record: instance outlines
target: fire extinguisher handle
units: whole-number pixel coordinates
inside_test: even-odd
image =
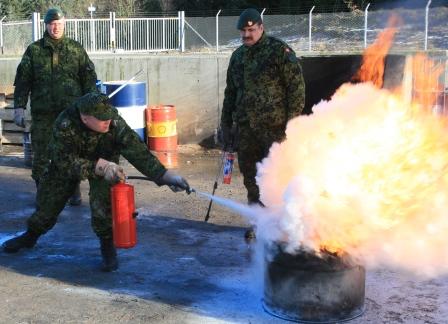
[[[136,211],[132,213],[132,217],[135,218],[138,216],[138,211],[137,213]]]

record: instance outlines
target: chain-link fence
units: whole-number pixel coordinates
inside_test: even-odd
[[[269,9],[264,12],[263,19],[266,32],[285,41],[294,49],[301,52],[320,52],[329,53],[360,52],[367,46],[373,43],[380,32],[388,26],[388,21],[394,14],[398,19],[397,31],[392,50],[425,50],[425,42],[427,50],[448,50],[448,30],[445,25],[448,20],[448,7],[438,7],[438,8],[420,9],[413,9],[365,11],[358,10],[351,12],[329,13],[313,13],[293,15],[268,15]],[[215,17],[187,17],[186,20],[189,24],[186,34],[186,49],[194,51],[199,49],[211,51],[217,48],[221,51],[232,50],[241,44],[239,33],[236,27],[238,16],[226,16],[222,14]],[[202,39],[196,35],[201,34]]]
[[[356,10],[351,12],[315,13],[311,10],[307,14],[269,15],[269,9],[263,10],[263,18],[266,32],[287,42],[291,47],[300,52],[321,53],[358,53],[374,42],[380,32],[386,28],[390,17],[396,14],[399,22],[392,50],[412,51],[417,50],[448,50],[448,29],[446,25],[448,18],[448,7],[392,10],[375,10],[369,11],[367,6],[365,10]],[[231,51],[241,44],[239,33],[236,27],[238,16],[230,15],[225,11],[218,11],[215,16],[199,17],[188,17],[188,13],[173,17],[149,18],[117,18],[111,13],[110,18],[80,19],[67,19],[67,35],[81,42],[89,52],[101,52],[117,50],[129,52],[145,52],[175,50],[201,52]],[[32,22],[0,22],[0,44],[3,54],[20,55],[32,40]],[[41,32],[45,27],[41,21]]]
[[[16,54],[23,53],[30,42],[32,38],[32,25],[31,21],[24,21],[20,22],[0,23],[0,30],[1,34],[0,39],[1,54]]]

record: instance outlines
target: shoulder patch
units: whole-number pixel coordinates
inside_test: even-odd
[[[297,57],[296,56],[294,51],[288,47],[285,47],[285,54],[289,61],[293,63],[297,63],[298,61]]]
[[[293,49],[284,41],[275,37],[273,37],[271,36],[270,38],[272,42],[276,45],[278,50],[279,50],[279,54],[283,52],[288,61],[293,62],[291,63],[296,63],[298,62],[298,58],[297,58],[295,53]]]

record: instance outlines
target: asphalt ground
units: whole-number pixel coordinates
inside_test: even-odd
[[[287,323],[264,311],[262,304],[263,292],[263,266],[258,242],[247,244],[242,237],[248,223],[241,216],[213,203],[209,222],[203,222],[210,201],[194,194],[176,193],[147,181],[132,180],[136,193],[138,244],[133,249],[119,249],[119,271],[105,274],[99,270],[101,260],[98,240],[91,229],[88,201],[88,182],[82,182],[83,203],[77,207],[67,206],[61,214],[56,226],[39,240],[35,248],[10,255],[0,251],[0,323]],[[448,277],[424,279],[389,269],[368,269],[366,283],[365,313],[349,323],[448,323]],[[34,211],[35,186],[30,176],[31,170],[25,166],[21,147],[4,146],[0,156],[0,243],[25,230],[26,219]],[[184,176],[196,190],[211,193],[219,165],[220,151],[203,149],[198,146],[184,146],[179,148],[179,167],[176,171]],[[219,183],[216,195],[245,203],[245,193],[241,176],[236,167],[230,186]],[[129,175],[140,175],[135,169],[125,162],[125,169]]]

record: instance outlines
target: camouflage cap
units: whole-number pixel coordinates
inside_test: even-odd
[[[79,112],[83,114],[92,116],[100,120],[111,120],[114,116],[114,111],[112,106],[110,105],[108,96],[100,93],[92,92],[93,93],[88,93],[80,98],[75,102]]]
[[[61,9],[54,7],[56,8],[50,8],[47,12],[44,19],[45,24],[48,24],[55,20],[59,20],[65,17]]]
[[[241,30],[242,29],[246,27],[250,27],[258,23],[262,23],[262,18],[260,14],[256,9],[252,8],[248,8],[243,11],[239,17],[237,24],[237,29]]]

